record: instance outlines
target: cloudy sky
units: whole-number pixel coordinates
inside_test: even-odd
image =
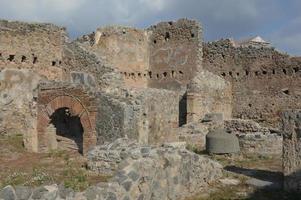
[[[206,41],[232,37],[238,39],[259,35],[271,42],[279,50],[295,55],[301,55],[301,0],[0,0],[0,18],[14,20],[18,20],[42,22],[50,22],[67,27],[71,37],[75,37],[85,33],[92,32],[96,27],[111,24],[116,24],[139,27],[143,28],[163,20],[173,20],[184,17],[200,20],[204,28],[204,36]]]

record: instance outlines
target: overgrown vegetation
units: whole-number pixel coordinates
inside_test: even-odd
[[[23,138],[22,134],[17,134],[9,136],[4,135],[0,136],[0,147],[1,147],[5,148],[0,150],[5,152],[12,151],[17,153],[24,152]]]
[[[207,152],[204,150],[199,150],[199,148],[198,147],[191,144],[188,144],[186,147],[186,149],[192,152],[199,154],[204,154]]]

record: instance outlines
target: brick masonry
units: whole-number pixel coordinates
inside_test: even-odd
[[[69,108],[70,112],[72,116],[79,116],[82,126],[84,130],[83,137],[83,153],[85,154],[88,150],[88,149],[96,144],[96,132],[95,128],[96,124],[96,115],[97,113],[95,100],[93,96],[87,94],[83,88],[75,85],[67,84],[49,83],[51,84],[47,84],[41,85],[38,96],[38,104],[37,127],[38,137],[37,135],[38,143],[38,151],[40,152],[49,151],[49,146],[48,144],[49,138],[47,138],[46,129],[50,121],[50,117],[57,109],[66,107]]]

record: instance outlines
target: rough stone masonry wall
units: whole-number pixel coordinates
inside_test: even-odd
[[[148,36],[146,31],[133,28],[126,27],[112,26],[108,26],[110,27],[98,28],[96,32],[89,35],[85,35],[77,40],[79,43],[84,44],[85,48],[99,56],[102,60],[111,65],[115,67],[123,78],[126,85],[132,87],[143,88],[147,87],[149,63],[149,59]]]
[[[200,24],[196,21],[184,19],[181,19],[175,22],[162,22],[156,25],[152,26],[148,29],[149,34],[150,62],[150,79],[148,83],[148,87],[162,88],[175,90],[179,90],[183,87],[185,87],[201,68],[202,64],[202,30]]]
[[[288,191],[296,191],[301,192],[301,147],[301,137],[300,139],[301,133],[301,110],[289,110],[282,113],[283,133],[283,162],[284,184],[284,189]]]
[[[132,87],[143,87],[160,88],[178,90],[184,89],[189,82],[201,68],[202,56],[202,32],[200,24],[196,21],[184,19],[181,19],[175,22],[163,22],[156,25],[152,26],[146,30],[141,30],[133,28],[115,26],[100,28],[94,33],[80,37],[77,41],[85,46],[85,48],[99,56],[103,60],[116,68],[122,76],[126,85]]]
[[[66,44],[64,48],[63,55],[62,69],[69,75],[68,80],[69,78],[71,82],[80,83],[89,87],[93,88],[97,88],[104,91],[109,90],[112,88],[117,88],[121,86],[123,82],[121,76],[118,72],[113,66],[106,62],[97,54],[92,51],[90,51],[89,47],[85,43],[81,43],[77,41],[73,41],[73,42]]]
[[[29,23],[0,20],[0,69],[7,68],[26,68],[31,69],[48,79],[58,80],[62,80],[64,73],[60,68],[62,61],[63,46],[66,40],[66,34],[65,29],[51,24],[45,24]]]
[[[119,139],[112,143],[95,147],[89,152],[88,159],[88,168],[101,174],[105,173],[114,175],[110,182],[115,183],[115,188],[120,188],[118,192],[114,192],[117,199],[149,199],[158,200],[177,199],[181,200],[194,195],[207,187],[212,182],[221,177],[222,173],[222,166],[214,161],[189,151],[185,149],[185,145],[177,144],[165,144],[161,147],[147,146],[139,146],[136,143],[126,139]]]
[[[116,93],[111,94],[106,92],[102,92],[98,94],[98,108],[97,123],[98,143],[102,143],[106,141],[113,141],[118,138],[126,136],[129,138],[137,140],[142,144],[160,144],[167,141],[176,141],[175,132],[175,128],[178,127],[178,105],[179,95],[172,91],[148,88],[146,89],[139,89],[133,90],[129,89],[125,90],[117,90]]]
[[[268,128],[262,127],[254,121],[250,120],[234,119],[224,120],[224,126],[226,130],[232,134],[234,134],[238,137],[241,151],[246,154],[250,154],[269,155],[274,155],[278,156],[282,155],[283,139],[282,135],[279,130],[278,132],[269,130]]]
[[[301,62],[300,58],[292,58],[285,54],[280,53],[271,48],[257,48],[253,47],[237,48],[233,47],[229,39],[208,43],[204,45],[204,68],[224,78],[232,83],[233,97],[233,117],[247,119],[252,119],[269,126],[280,126],[279,114],[282,109],[292,109],[301,108]]]
[[[36,110],[37,87],[39,82],[41,78],[38,74],[30,70],[26,69],[14,69],[5,69],[0,72],[0,135],[4,135],[23,134],[24,138],[24,142],[26,149],[33,149],[34,144],[27,142],[32,140],[32,134],[30,133],[36,132],[36,116],[37,108]]]
[[[231,84],[227,81],[221,78],[210,72],[204,70],[198,73],[191,82],[188,86],[187,95],[187,122],[196,122],[204,118],[206,114],[213,113],[221,113],[225,119],[231,118],[232,114],[232,89]]]
[[[0,130],[1,134],[23,134],[26,148],[32,149],[32,144],[27,142],[30,138],[31,133],[36,131],[36,107],[37,89],[39,81],[48,79],[55,80],[61,80],[65,77],[65,73],[60,67],[62,59],[62,53],[66,35],[64,29],[50,24],[34,24],[19,22],[13,22],[0,20],[0,107],[1,111],[0,118]]]

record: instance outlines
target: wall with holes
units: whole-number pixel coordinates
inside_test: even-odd
[[[65,39],[65,29],[49,24],[38,24],[0,20],[0,134],[5,134],[9,135],[18,134],[23,134],[24,144],[27,150],[37,151],[36,144],[32,134],[36,132],[37,122],[37,112],[36,105],[38,85],[40,81],[49,80],[64,80],[66,76],[65,72],[61,67],[62,64],[63,50]]]
[[[172,89],[178,89],[189,83],[191,79],[195,76],[197,71],[200,69],[202,60],[202,34],[200,25],[198,22],[191,20],[181,19],[175,22],[162,22],[149,28],[148,30],[150,34],[149,42],[150,48],[150,71],[148,75],[150,87]]]
[[[301,108],[301,59],[291,57],[286,54],[281,53],[271,48],[256,48],[252,47],[238,48],[233,47],[229,40],[222,40],[217,42],[208,43],[204,45],[204,68],[231,82],[233,87],[233,113],[234,117],[249,119],[253,119],[266,125],[273,126],[280,126],[279,113],[282,109]]]
[[[87,49],[95,53],[105,62],[115,67],[118,71],[126,85],[132,87],[142,87],[161,88],[173,90],[179,90],[187,85],[201,67],[202,63],[202,32],[200,24],[196,21],[184,19],[181,19],[175,22],[163,22],[153,26],[145,30],[125,27],[106,27],[97,29],[95,33],[81,37],[77,41]]]
[[[0,20],[0,69],[9,68],[24,68],[33,69],[46,78],[51,79],[63,79],[63,71],[59,67],[62,63],[62,59],[63,45],[65,41],[65,31],[63,28],[50,24],[33,24],[21,22],[15,22]]]
[[[98,56],[106,63],[116,68],[123,78],[123,79],[127,86],[136,87],[147,87],[147,80],[145,76],[144,77],[145,72],[149,70],[149,56],[148,39],[148,35],[145,30],[126,27],[112,26],[108,27],[98,28],[95,33],[81,37],[78,41],[84,44],[85,48],[93,52]],[[86,41],[87,45],[85,45]]]

